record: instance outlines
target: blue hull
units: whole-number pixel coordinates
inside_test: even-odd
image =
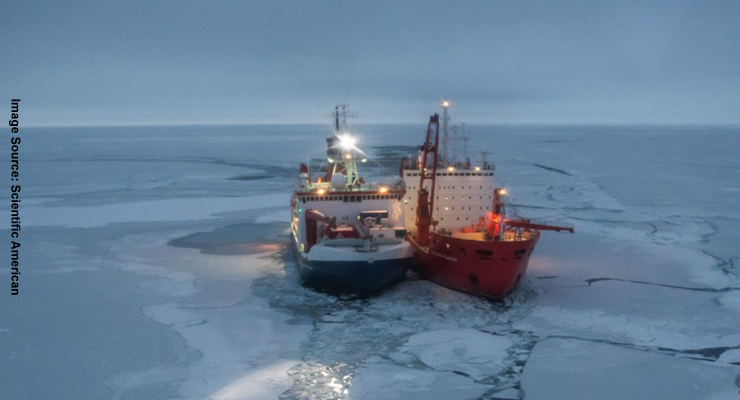
[[[372,263],[352,261],[322,262],[309,261],[302,257],[299,252],[295,251],[299,270],[304,286],[344,293],[350,293],[365,296],[377,293],[405,277],[411,258],[376,261]]]

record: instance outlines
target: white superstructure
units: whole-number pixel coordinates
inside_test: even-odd
[[[448,133],[448,122],[450,118],[448,112],[449,102],[444,100],[442,120],[443,124],[441,156],[438,162],[433,214],[436,225],[435,229],[446,229],[451,230],[478,223],[481,216],[492,210],[493,196],[493,191],[495,187],[495,168],[485,160],[485,151],[479,165],[472,165],[466,153],[462,158],[457,158],[457,139],[462,140],[464,144],[468,137],[465,131],[451,138]],[[416,225],[416,211],[421,171],[421,160],[418,156],[415,160],[406,160],[403,166],[402,175],[407,190],[403,200],[404,206],[405,224],[411,232]],[[451,152],[449,148],[452,142],[454,147]],[[426,189],[431,192],[430,187]]]

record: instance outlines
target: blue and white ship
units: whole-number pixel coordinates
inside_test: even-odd
[[[406,192],[403,181],[399,180],[386,184],[367,183],[358,173],[358,165],[367,161],[363,152],[357,148],[354,136],[348,131],[346,122],[340,124],[340,107],[335,107],[334,133],[327,139],[327,169],[314,178],[308,166],[301,164],[295,191],[291,200],[291,227],[300,275],[307,286],[330,288],[344,292],[366,295],[378,292],[404,277],[412,256],[412,249],[406,238],[402,201]]]

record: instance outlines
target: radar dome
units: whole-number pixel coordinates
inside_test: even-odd
[[[336,174],[331,177],[331,186],[335,189],[341,189],[345,187],[347,183],[347,177],[341,174]]]

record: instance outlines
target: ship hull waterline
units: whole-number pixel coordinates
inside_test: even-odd
[[[411,244],[415,259],[423,276],[433,282],[452,289],[495,300],[500,300],[513,291],[525,275],[529,260],[540,235],[534,235],[526,240],[510,241],[490,241],[463,239],[431,232],[431,246],[427,248],[422,247],[409,236],[408,240]]]
[[[369,261],[322,261],[308,260],[292,245],[302,285],[311,288],[338,294],[352,294],[360,296],[370,296],[380,292],[405,278],[407,270],[411,263],[411,257]]]

